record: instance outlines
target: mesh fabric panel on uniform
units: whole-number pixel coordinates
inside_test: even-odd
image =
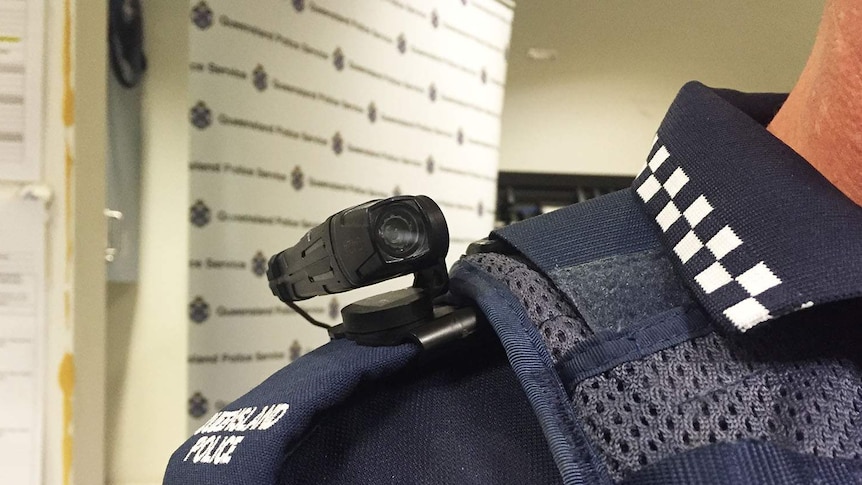
[[[790,450],[817,456],[858,460],[862,454],[862,372],[850,344],[842,350],[839,338],[808,337],[810,346],[802,333],[785,332],[776,334],[746,335],[733,339],[711,334],[653,354],[639,361],[629,362],[581,382],[572,393],[573,406],[583,419],[588,433],[604,458],[614,479],[619,480],[644,467],[675,454],[710,444],[751,439],[765,441]],[[840,337],[842,330],[831,328]]]
[[[506,284],[525,309],[529,318],[537,327],[555,363],[559,361],[574,344],[589,338],[593,334],[576,308],[573,307],[546,277],[523,262],[509,256],[493,253],[482,253],[465,257],[465,260],[481,268],[492,276]]]

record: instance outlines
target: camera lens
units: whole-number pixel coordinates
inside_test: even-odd
[[[399,251],[403,251],[416,243],[418,236],[412,229],[409,223],[397,215],[393,215],[386,219],[380,230],[380,235],[382,239],[389,247]]]
[[[426,237],[425,233],[424,224],[420,216],[407,206],[388,207],[378,219],[376,230],[377,239],[381,250],[390,256],[398,258],[406,258],[412,256],[414,252],[422,247]]]

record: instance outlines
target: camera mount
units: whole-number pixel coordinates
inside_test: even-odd
[[[272,293],[314,325],[326,328],[332,338],[347,338],[363,345],[395,345],[413,340],[427,349],[449,340],[462,338],[474,332],[477,326],[476,312],[469,308],[456,308],[437,301],[448,291],[448,274],[444,263],[449,244],[448,228],[441,210],[433,200],[425,196],[397,196],[386,199],[375,200],[344,210],[331,216],[322,224],[308,231],[297,244],[275,255],[270,259],[267,275]],[[343,324],[332,327],[314,319],[293,302],[321,295],[343,292],[411,273],[415,274],[413,287],[385,293],[358,301],[342,309]]]
[[[334,338],[344,337],[353,340],[362,345],[378,346],[385,345],[395,345],[409,341],[419,343],[426,350],[446,342],[463,338],[475,332],[478,323],[475,310],[471,308],[458,308],[443,304],[435,304],[435,300],[448,290],[448,275],[442,259],[438,264],[415,273],[413,287],[384,293],[361,300],[345,307],[342,311],[343,323],[330,330],[330,335]]]

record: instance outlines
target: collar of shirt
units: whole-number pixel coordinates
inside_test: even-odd
[[[679,274],[714,319],[742,332],[762,323],[815,305],[862,296],[862,208],[846,197],[805,160],[765,129],[787,96],[779,94],[747,94],[726,90],[714,90],[694,81],[683,87],[661,124],[646,165],[632,185],[644,207],[660,228],[661,238]]]

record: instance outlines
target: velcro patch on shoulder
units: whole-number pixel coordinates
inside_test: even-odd
[[[536,326],[545,343],[554,362],[559,362],[570,348],[593,335],[577,308],[573,306],[546,276],[532,268],[527,264],[511,256],[493,253],[481,253],[465,257],[464,260],[483,270],[496,279],[506,284],[512,293],[522,304],[529,318]]]

